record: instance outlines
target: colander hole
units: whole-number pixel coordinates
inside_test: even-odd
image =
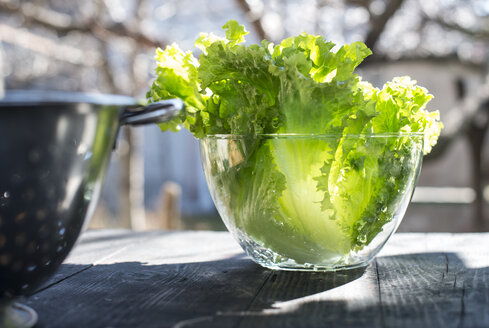
[[[0,265],[5,266],[7,266],[10,262],[11,257],[10,256],[9,254],[1,254],[0,257]]]
[[[18,223],[22,222],[26,216],[26,212],[22,212],[18,214],[17,214],[15,218],[15,222]]]

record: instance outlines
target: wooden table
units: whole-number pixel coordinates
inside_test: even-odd
[[[366,270],[332,273],[283,272],[261,268],[248,259],[227,232],[151,232],[137,233],[120,230],[87,231],[72,253],[55,276],[36,293],[25,301],[39,313],[39,327],[305,327],[350,326],[375,327],[489,327],[489,234],[396,234],[377,258]]]

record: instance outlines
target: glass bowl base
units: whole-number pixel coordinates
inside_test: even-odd
[[[361,268],[366,268],[370,263],[373,258],[369,258],[352,255],[350,255],[343,257],[332,257],[328,259],[324,259],[319,263],[299,263],[292,259],[285,257],[266,248],[251,240],[243,235],[238,238],[240,244],[247,254],[249,256],[258,264],[264,267],[275,270],[294,271],[323,272],[331,272],[342,271]]]
[[[269,269],[287,271],[295,271],[318,272],[333,272],[350,270],[357,269],[365,269],[370,263],[370,261],[359,262],[354,264],[348,265],[326,266],[310,264],[309,263],[301,264],[277,263],[256,261],[260,265]]]

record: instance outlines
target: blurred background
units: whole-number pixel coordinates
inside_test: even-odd
[[[415,195],[399,231],[489,231],[489,138],[486,134],[489,124],[489,0],[160,0],[36,0],[30,1],[0,0],[0,89],[44,89],[123,94],[143,99],[153,79],[155,49],[176,41],[183,49],[194,50],[193,43],[201,31],[222,35],[221,26],[230,19],[239,20],[250,32],[247,43],[256,43],[265,38],[276,42],[286,37],[304,32],[323,35],[337,44],[363,40],[375,53],[360,66],[360,75],[378,87],[395,76],[410,75],[435,96],[428,109],[439,109],[445,126],[442,137],[432,154],[426,157]],[[198,143],[188,132],[162,133],[156,125],[142,128],[122,130],[116,150],[113,154],[101,200],[91,224],[91,228],[122,227],[137,229],[224,229],[207,189],[200,162]]]

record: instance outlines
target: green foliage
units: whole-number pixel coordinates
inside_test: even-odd
[[[360,249],[369,243],[392,218],[393,213],[387,210],[407,183],[401,176],[410,174],[410,149],[416,145],[410,138],[388,138],[369,143],[362,136],[378,133],[420,132],[424,134],[424,154],[428,153],[436,143],[442,127],[438,112],[429,112],[424,109],[432,96],[408,77],[395,78],[381,89],[374,88],[354,74],[354,69],[372,52],[361,42],[344,45],[334,51],[336,45],[322,37],[304,34],[286,39],[276,45],[264,40],[260,45],[244,45],[246,29],[235,21],[230,21],[224,25],[226,38],[203,34],[196,40],[196,45],[202,52],[198,61],[190,52],[183,52],[175,45],[156,50],[157,77],[147,95],[149,101],[178,97],[185,102],[187,112],[172,122],[161,125],[162,130],[175,130],[182,125],[199,138],[217,134],[230,134],[248,137],[266,134],[324,134],[337,136],[334,142],[326,142],[320,138],[305,142],[268,142],[259,138],[249,142],[247,154],[241,163],[222,174],[222,184],[227,180],[237,182],[228,187],[233,208],[247,215],[235,215],[242,226],[266,244],[287,253],[287,243],[280,236],[302,233],[301,242],[308,249],[321,248],[343,253]],[[313,189],[315,194],[310,196],[314,204],[301,204],[302,198],[296,196],[297,190]],[[288,252],[296,255],[306,253],[304,248]],[[300,217],[300,222],[289,218]],[[270,220],[277,225],[267,225]]]

